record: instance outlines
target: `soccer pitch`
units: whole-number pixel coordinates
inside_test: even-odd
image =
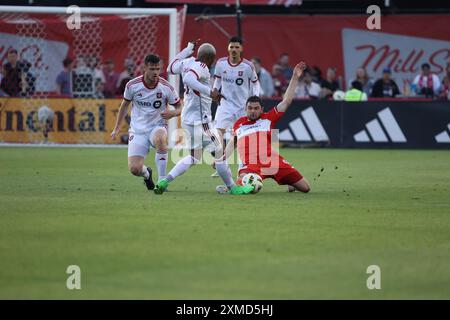
[[[260,194],[244,196],[219,195],[214,191],[221,179],[211,178],[212,168],[206,165],[197,166],[170,185],[170,192],[158,196],[146,190],[141,178],[132,177],[127,170],[125,149],[0,148],[0,299],[450,299],[450,151],[341,150],[321,149],[282,149],[281,153],[311,181],[312,189],[310,194],[290,193],[267,179]],[[67,290],[68,265],[78,265],[81,270],[81,290]],[[381,290],[369,290],[366,285],[369,265],[378,265],[381,270]],[[152,152],[145,162],[154,168]]]

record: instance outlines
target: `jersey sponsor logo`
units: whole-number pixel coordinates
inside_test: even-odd
[[[137,92],[139,93],[136,93],[136,97],[142,97],[142,93],[141,92]]]
[[[244,81],[242,78],[237,78],[235,82],[236,82],[236,84],[240,86],[241,85],[245,82]]]
[[[271,121],[267,119],[260,119],[255,122],[257,123],[246,125],[242,124],[236,131],[236,136],[237,134],[238,139],[242,137],[247,136],[254,133],[263,132],[268,132],[270,131]]]
[[[135,135],[130,135],[129,138],[130,143],[133,139],[135,137],[133,136]]]
[[[160,108],[162,105],[162,101],[158,100],[153,103],[153,107],[156,109]]]
[[[152,103],[148,101],[146,101],[136,100],[136,103],[141,106],[147,107],[151,107],[152,105]]]
[[[230,83],[230,84],[235,82],[235,80],[231,78],[222,77],[222,81],[229,83]]]
[[[386,108],[377,113],[378,117],[370,121],[366,125],[366,130],[364,129],[355,134],[354,137],[355,142],[360,142],[362,143],[371,141],[371,137],[373,142],[378,142],[385,143],[389,142],[400,143],[406,143],[407,140],[402,131],[391,111],[390,108]],[[378,119],[379,118],[381,120],[381,124]],[[368,132],[370,134],[370,138],[367,133]]]

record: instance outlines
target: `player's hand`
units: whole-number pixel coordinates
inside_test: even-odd
[[[160,113],[161,117],[165,120],[168,120],[178,115],[173,111],[171,110],[165,110],[165,111]]]
[[[120,130],[120,128],[114,128],[114,129],[111,133],[111,138],[114,140],[118,134]]]
[[[226,99],[215,87],[215,89],[211,91],[211,95],[210,96],[214,102],[216,102],[219,106],[220,104],[220,102],[222,98],[226,100]]]
[[[197,39],[192,41],[188,41],[193,44],[193,50],[194,52],[197,48],[201,40],[200,38]]]
[[[293,71],[293,74],[298,78],[300,78],[302,75],[307,66],[305,62],[302,61],[296,65]]]

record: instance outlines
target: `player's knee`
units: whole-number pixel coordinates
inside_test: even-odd
[[[166,141],[166,137],[162,135],[158,136],[157,135],[154,139],[154,144],[157,149],[160,149],[165,150],[167,145]]]
[[[311,188],[309,182],[305,180],[301,181],[301,186],[299,190],[304,193],[306,193],[310,192]]]

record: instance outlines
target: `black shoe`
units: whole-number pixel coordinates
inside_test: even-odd
[[[147,166],[147,170],[149,174],[149,178],[148,179],[144,179],[144,182],[148,190],[153,190],[155,187],[155,185],[152,179],[152,169],[148,167]]]

